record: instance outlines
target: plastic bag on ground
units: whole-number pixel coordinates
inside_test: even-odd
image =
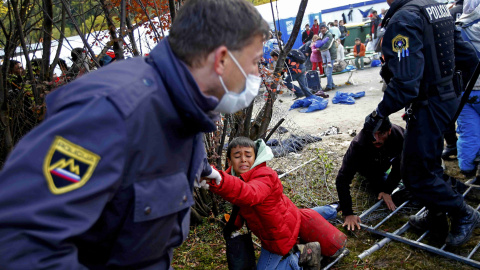
[[[306,109],[301,110],[300,112],[305,113],[307,113],[315,111],[322,110],[326,108],[328,104],[328,99],[325,99],[322,98],[318,99],[314,99],[311,105]]]
[[[335,104],[339,103],[343,104],[347,104],[352,105],[350,104],[355,104],[355,99],[365,96],[365,92],[363,91],[355,93],[346,93],[338,91],[338,92],[335,93],[335,97],[332,99],[332,103]]]
[[[308,107],[312,102],[311,98],[307,97],[307,98],[296,100],[292,105],[289,110],[290,110],[303,107]]]

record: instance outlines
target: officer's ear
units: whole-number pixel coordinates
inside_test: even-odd
[[[392,129],[390,127],[388,134],[389,136],[391,133]]]
[[[226,59],[228,54],[228,50],[226,46],[222,45],[215,49],[214,51],[210,53],[209,57],[213,57],[213,66],[214,70],[218,75],[222,76],[225,71],[225,67]]]

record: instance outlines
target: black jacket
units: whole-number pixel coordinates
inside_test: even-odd
[[[372,21],[371,24],[373,24],[374,28],[372,32],[371,30],[371,34],[375,35],[374,36],[374,38],[372,35],[372,39],[375,38],[377,38],[377,34],[378,26],[381,24],[382,20],[380,17],[378,17]]]
[[[371,134],[367,134],[362,130],[352,141],[343,159],[342,165],[336,179],[336,185],[342,211],[344,216],[353,215],[352,204],[352,199],[350,193],[350,185],[356,173],[366,177],[376,196],[381,192],[389,194],[397,187],[401,178],[400,173],[400,163],[404,138],[404,130],[402,127],[392,124],[391,133],[382,148],[378,149],[374,147],[371,141]],[[385,173],[391,166],[392,168],[386,181],[384,181]]]
[[[302,40],[303,44],[304,44],[309,41],[313,38],[314,34],[312,30],[311,31],[310,29],[308,34],[307,31],[303,31],[302,36]]]

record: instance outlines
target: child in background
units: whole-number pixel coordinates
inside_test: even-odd
[[[240,229],[245,221],[249,228],[261,241],[261,254],[257,264],[257,269],[276,269],[300,269],[299,265],[305,269],[320,269],[321,255],[328,256],[334,256],[340,253],[346,243],[346,236],[325,220],[324,216],[331,218],[336,217],[336,209],[330,206],[317,207],[312,209],[298,209],[289,198],[283,194],[283,186],[276,172],[265,164],[273,158],[272,150],[260,139],[255,142],[245,137],[239,137],[232,140],[227,149],[227,159],[230,166],[226,172],[220,171],[218,176],[208,176],[213,179],[208,183],[211,191],[240,208],[239,215],[234,224]],[[307,245],[296,245],[298,237]]]
[[[327,49],[323,51],[321,51],[321,55],[323,62],[323,64],[329,66],[327,67],[332,67],[330,51],[331,50]],[[320,41],[319,39],[315,45],[318,49],[319,48],[328,42],[329,38],[327,37],[323,37]],[[335,45],[332,42],[333,46]]]
[[[315,45],[318,40],[319,40],[319,36],[318,35],[314,35],[312,39],[311,46],[312,52],[310,58],[310,60],[312,64],[312,70],[317,70],[317,67],[320,71],[320,74],[323,74],[322,62],[322,58],[319,47],[318,47]]]

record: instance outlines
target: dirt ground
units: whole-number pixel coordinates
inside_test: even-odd
[[[351,129],[361,130],[365,117],[375,109],[383,96],[381,78],[379,74],[381,68],[377,67],[366,67],[364,70],[354,71],[352,78],[356,85],[345,85],[350,73],[346,73],[333,76],[334,83],[338,86],[335,90],[326,92],[330,95],[328,107],[325,110],[308,113],[301,113],[299,109],[291,110],[288,115],[302,128],[309,131],[314,135],[323,131],[331,126],[335,126],[339,127],[341,132]],[[334,104],[331,101],[337,91],[357,93],[355,92],[365,91],[365,96],[356,100],[356,103],[352,105]],[[285,92],[279,99],[284,102],[275,102],[277,107],[287,110],[293,103],[294,96],[289,92]],[[404,111],[400,111],[390,116],[392,122],[405,128],[405,122],[400,118]],[[326,87],[326,78],[321,78],[321,83],[322,87]]]

